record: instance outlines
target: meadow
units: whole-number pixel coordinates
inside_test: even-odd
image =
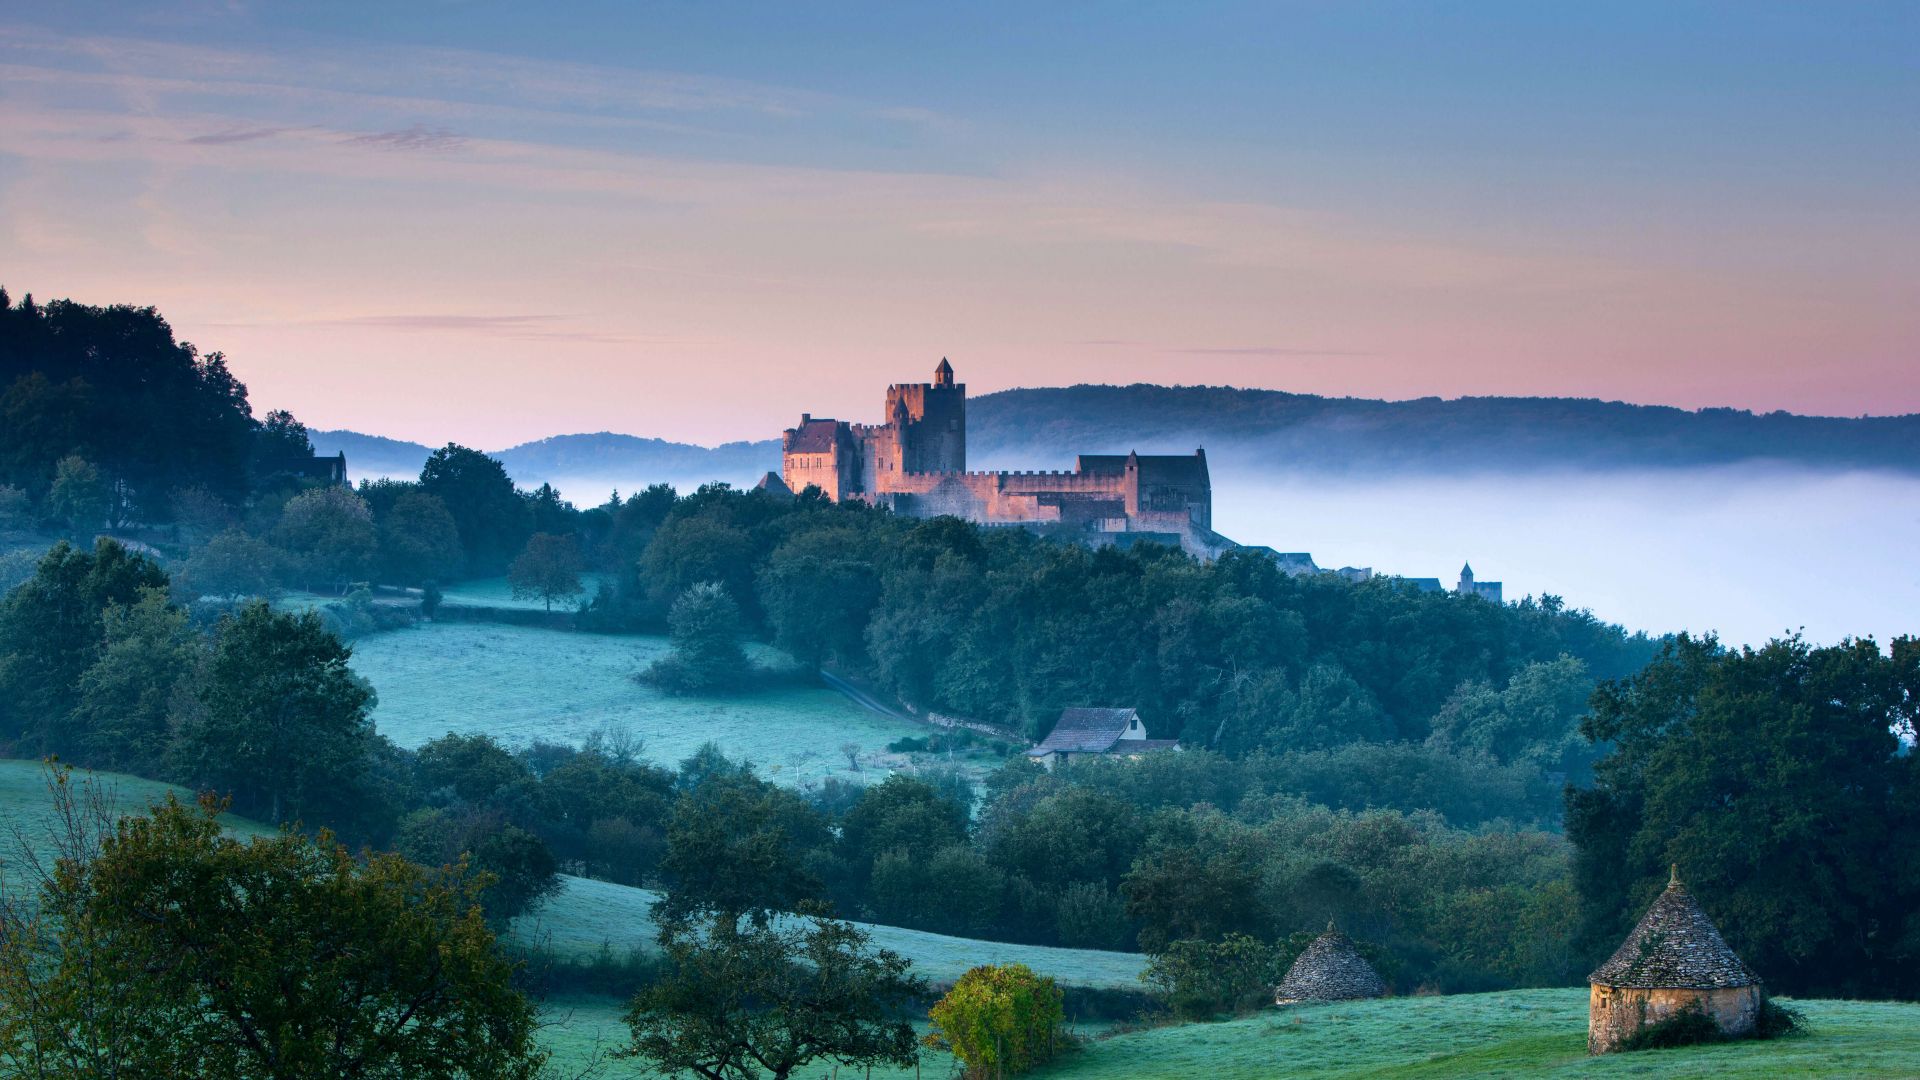
[[[488,734],[511,747],[542,740],[578,745],[595,731],[619,726],[645,742],[644,757],[671,767],[711,740],[730,756],[752,759],[764,776],[781,783],[804,785],[830,776],[873,780],[911,763],[908,756],[885,751],[886,744],[905,736],[927,736],[928,727],[866,711],[835,691],[815,686],[782,686],[732,698],[675,697],[638,683],[631,677],[668,651],[665,637],[596,635],[540,628],[464,622],[432,623],[370,635],[354,641],[352,667],[372,684],[380,698],[373,715],[378,730],[404,747],[415,747],[449,732]],[[860,745],[861,772],[856,774],[839,748],[848,742]],[[781,659],[769,649],[750,650],[763,663]]]
[[[21,882],[19,863],[23,845],[42,857],[50,850],[56,822],[47,766],[37,760],[0,759],[0,875],[10,886]],[[77,785],[92,782],[117,813],[139,813],[171,794],[190,803],[194,794],[178,786],[121,774],[74,771],[73,782]],[[229,830],[241,835],[267,834],[271,831],[258,823],[228,814],[222,820]]]
[[[511,586],[505,576],[472,579],[444,585],[442,589],[443,602],[470,606],[542,610],[547,606],[540,600],[514,598]],[[580,575],[583,591],[565,601],[555,601],[553,611],[572,610],[582,601],[592,598],[602,581],[610,579],[608,574],[584,573]]]
[[[989,963],[1023,963],[1065,985],[1091,988],[1140,990],[1145,957],[1140,954],[1013,944],[961,938],[889,926],[858,924],[872,935],[873,945],[895,951],[913,961],[915,973],[935,983],[952,982],[971,967]],[[548,950],[558,957],[588,958],[605,945],[618,957],[637,949],[651,951],[655,930],[649,911],[658,894],[651,890],[576,877],[564,877],[564,889],[536,911],[515,921],[513,932],[525,944]]]
[[[1436,1080],[1554,1076],[1589,1077],[1734,1078],[1738,1077],[1887,1078],[1920,1076],[1920,1005],[1833,1001],[1792,1002],[1807,1015],[1812,1032],[1807,1037],[1589,1057],[1585,1050],[1588,992],[1581,988],[1402,998],[1287,1008],[1221,1024],[1166,1027],[1092,1040],[1080,1053],[1036,1075],[1064,1080],[1163,1080],[1200,1076],[1214,1079],[1308,1077],[1344,1080],[1379,1077]]]

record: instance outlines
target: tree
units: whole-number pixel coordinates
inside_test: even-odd
[[[210,491],[203,484],[176,490],[171,495],[172,515],[183,545],[189,548],[198,547],[213,537],[234,527],[239,519],[234,506]]]
[[[1248,1011],[1270,1004],[1273,990],[1285,975],[1285,965],[1281,963],[1282,951],[1249,935],[1232,933],[1216,941],[1175,940],[1153,954],[1142,978],[1182,1019],[1207,1020],[1220,1014]]]
[[[451,443],[430,455],[421,472],[420,485],[422,492],[440,498],[456,524],[469,573],[481,576],[502,573],[512,555],[522,548],[530,531],[530,511],[500,462],[480,452]]]
[[[402,585],[454,577],[461,571],[461,531],[439,497],[411,490],[400,495],[380,522],[380,563],[387,579]]]
[[[419,788],[430,796],[443,790],[468,803],[481,804],[489,802],[502,788],[531,776],[528,767],[490,736],[484,734],[464,735],[451,733],[422,745],[415,757]]]
[[[189,782],[231,793],[238,805],[275,823],[309,817],[324,821],[326,809],[348,804],[365,769],[370,747],[372,690],[347,667],[351,651],[331,634],[315,613],[285,614],[255,600],[220,621],[197,710],[182,723],[174,746],[178,765]]]
[[[985,965],[970,969],[931,1010],[932,1032],[924,1038],[928,1046],[950,1049],[961,1062],[969,1080],[982,1080],[1025,1072],[1052,1059],[1071,1043],[1064,1029],[1063,995],[1051,978],[1036,975],[1025,964]]]
[[[546,610],[551,611],[554,602],[578,595],[581,591],[579,551],[574,537],[536,532],[510,567],[508,577],[514,599],[538,599],[544,601]]]
[[[740,688],[752,669],[739,642],[740,622],[738,607],[722,586],[710,582],[689,587],[674,604],[669,616],[671,653],[649,667],[646,678],[667,690],[692,693]]]
[[[784,1080],[815,1060],[859,1070],[877,1065],[913,1066],[919,1058],[912,1026],[901,1014],[925,989],[906,959],[888,950],[871,948],[869,935],[849,924],[814,915],[792,918],[779,925],[755,925],[722,915],[700,924],[679,920],[664,921],[660,935],[669,973],[635,996],[625,1017],[632,1038],[619,1056],[642,1059],[663,1075],[691,1074],[711,1080]]]
[[[78,534],[94,530],[105,524],[111,500],[111,491],[97,468],[79,456],[70,455],[59,460],[45,504],[48,514],[65,525],[70,533]]]
[[[490,926],[503,927],[511,920],[531,910],[562,889],[556,858],[546,843],[525,829],[506,823],[498,813],[473,809],[455,810],[424,809],[411,814],[401,824],[395,846],[399,852],[418,864],[429,866],[462,863],[481,878],[483,908]]]
[[[31,524],[33,512],[30,498],[21,487],[0,483],[0,530],[22,529]]]
[[[851,528],[803,532],[775,550],[758,576],[759,597],[777,644],[799,660],[815,668],[832,656],[856,663],[864,658],[863,632],[881,592],[864,536]]]
[[[752,597],[752,564],[755,553],[752,538],[742,529],[722,519],[718,512],[694,513],[675,511],[657,531],[641,559],[642,575],[652,602],[662,608],[675,603],[692,589],[716,582],[737,600]]]
[[[824,849],[831,839],[825,819],[798,795],[746,774],[713,777],[681,797],[673,808],[667,828],[667,852],[660,868],[671,886],[660,910],[672,917],[707,912],[733,917],[750,916],[764,922],[772,911],[792,911],[804,900],[819,898],[824,885],[807,866],[807,854]]]
[[[879,784],[867,788],[841,821],[841,846],[857,875],[863,877],[881,853],[898,851],[915,861],[926,860],[934,851],[965,842],[968,836],[969,807],[949,799],[927,781],[897,772]]]
[[[251,466],[256,486],[277,476],[298,476],[314,455],[314,450],[307,427],[286,410],[275,410],[268,413],[253,432]]]
[[[379,522],[379,549],[386,580],[401,584],[425,583],[452,577],[460,570],[463,558],[458,527],[443,501],[436,496],[409,489],[397,497]]]
[[[1774,989],[1805,996],[1920,997],[1920,758],[1909,745],[1920,706],[1920,638],[1896,638],[1885,653],[1870,639],[1816,648],[1795,637],[1735,650],[1683,634],[1640,674],[1600,686],[1582,731],[1614,748],[1594,765],[1594,787],[1568,791],[1567,833],[1574,843],[1586,947],[1597,957],[1613,946],[1663,886],[1674,863],[1734,948]]]
[[[176,688],[194,675],[201,655],[200,642],[189,626],[186,613],[169,603],[164,590],[146,589],[132,605],[109,604],[102,613],[103,645],[99,658],[80,676],[78,701],[73,716],[77,737],[85,748],[88,760],[104,768],[146,776],[159,774],[171,733],[169,723],[174,711]]]
[[[32,577],[0,599],[0,740],[17,739],[31,753],[67,753],[77,748],[68,723],[78,696],[80,676],[99,658],[104,642],[104,611],[111,605],[134,605],[146,590],[167,588],[167,576],[155,563],[104,537],[89,552],[58,542],[39,562]]]
[[[91,823],[92,836],[70,832],[61,846],[72,854],[42,876],[33,902],[0,905],[0,1064],[18,1064],[20,1076],[220,1076],[249,1080],[416,1077],[434,1080],[517,1080],[537,1075],[545,1057],[534,1047],[534,1006],[511,986],[512,970],[480,916],[475,882],[458,869],[424,870],[388,853],[357,858],[323,831],[316,839],[292,832],[243,841],[223,836],[215,802],[187,808],[170,797],[148,814]],[[86,823],[89,814],[69,794],[61,820]]]
[[[283,557],[277,549],[238,528],[225,530],[203,545],[186,560],[175,579],[175,590],[184,597],[194,599],[209,597],[232,599],[276,596],[282,572]]]
[[[363,499],[347,488],[328,485],[307,490],[288,502],[274,531],[276,542],[289,553],[301,578],[310,589],[315,583],[338,589],[364,577],[370,569],[377,542],[371,511]]]

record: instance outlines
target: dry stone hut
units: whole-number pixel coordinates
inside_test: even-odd
[[[1608,1053],[1640,1029],[1666,1019],[1690,1005],[1697,1006],[1729,1035],[1745,1035],[1754,1029],[1762,1003],[1760,980],[1726,944],[1715,925],[1680,881],[1675,866],[1669,884],[1612,957],[1590,975],[1589,1053]]]
[[[1352,940],[1331,925],[1307,947],[1291,966],[1275,992],[1275,1003],[1280,1005],[1318,1001],[1339,1001],[1376,998],[1386,995],[1385,984],[1367,960],[1359,954]]]

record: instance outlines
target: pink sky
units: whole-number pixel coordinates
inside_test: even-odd
[[[1920,223],[1906,215],[1809,203],[1723,207],[1694,191],[1633,214],[1580,201],[1581,184],[1527,193],[1525,213],[1502,220],[1494,187],[1448,213],[1285,181],[1200,177],[1156,157],[1003,151],[992,168],[883,167],[792,153],[694,152],[655,144],[656,127],[742,113],[832,132],[852,122],[906,124],[932,148],[982,141],[981,122],[776,86],[674,82],[675,99],[622,109],[595,98],[643,77],[639,72],[526,63],[521,85],[544,79],[541,99],[478,97],[461,89],[489,56],[440,50],[429,67],[314,48],[292,55],[14,30],[0,34],[0,282],[16,294],[158,305],[185,340],[226,352],[260,410],[289,407],[310,425],[497,448],[545,435],[603,429],[703,443],[770,437],[802,412],[872,419],[887,381],[921,380],[946,355],[973,391],[1079,382],[1221,383],[1353,396],[1562,395],[1843,415],[1920,412]],[[427,71],[392,86],[387,70]]]

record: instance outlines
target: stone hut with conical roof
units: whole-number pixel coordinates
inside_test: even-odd
[[[1761,981],[1727,945],[1715,925],[1681,881],[1675,866],[1668,885],[1612,957],[1590,975],[1589,1053],[1608,1053],[1639,1030],[1666,1019],[1689,1006],[1696,1006],[1730,1036],[1752,1033],[1762,1005]]]
[[[1329,924],[1328,929],[1311,943],[1292,964],[1275,992],[1275,1003],[1280,1005],[1320,1001],[1338,1001],[1376,998],[1386,995],[1386,986],[1372,966],[1358,951],[1351,939]]]

